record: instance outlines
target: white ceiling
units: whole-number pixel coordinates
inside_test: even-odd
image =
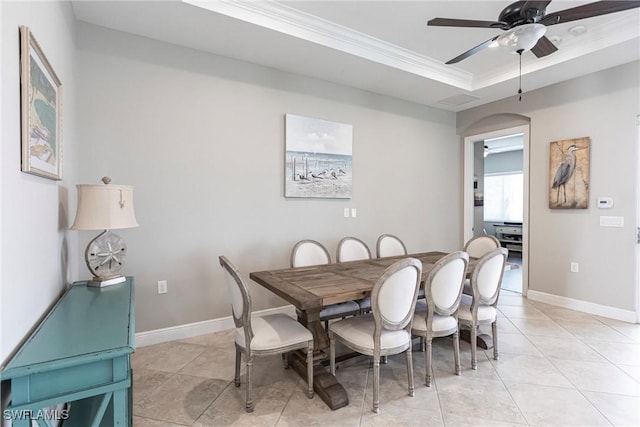
[[[518,56],[496,49],[487,49],[455,65],[444,65],[446,61],[498,34],[501,30],[478,28],[428,27],[425,22],[436,17],[485,20],[497,20],[499,13],[511,1],[334,1],[231,1],[167,0],[159,1],[73,1],[73,8],[78,20],[183,46],[321,79],[452,111],[458,111],[514,95],[518,89]],[[543,58],[537,58],[530,52],[524,52],[522,59],[522,84],[524,92],[528,91],[586,74],[640,59],[640,10],[633,10],[551,26],[547,30],[547,37],[559,36],[558,51]],[[548,13],[592,2],[555,0],[546,8]],[[586,32],[574,36],[570,30],[577,25],[585,26]]]

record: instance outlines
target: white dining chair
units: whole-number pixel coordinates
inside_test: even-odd
[[[402,241],[397,236],[389,234],[383,234],[378,237],[376,244],[376,254],[378,258],[385,257],[407,255],[407,251],[406,247]]]
[[[306,349],[307,361],[308,398],[313,398],[313,337],[310,331],[294,319],[282,313],[269,314],[252,318],[252,308],[251,299],[248,289],[237,268],[225,256],[220,256],[219,261],[224,271],[232,307],[232,314],[235,325],[235,331],[234,338],[236,351],[234,383],[236,387],[240,387],[240,366],[243,353],[245,357],[246,367],[246,400],[245,407],[247,412],[253,412],[254,406],[252,395],[252,369],[254,356],[263,356],[284,353],[299,349]]]
[[[336,257],[338,262],[344,262],[360,260],[371,259],[371,252],[366,244],[360,239],[353,237],[344,237],[339,242],[337,246],[337,253]],[[371,307],[371,297],[366,297],[358,301],[360,313],[365,313],[370,311]]]
[[[320,243],[314,240],[308,239],[299,241],[295,244],[291,254],[291,267],[304,267],[316,265],[323,265],[331,263],[331,258],[327,249]],[[360,312],[360,306],[358,302],[354,301],[348,301],[329,305],[323,308],[320,313],[320,320],[325,322],[325,329],[328,328],[328,324],[329,320],[355,315]]]
[[[460,375],[459,329],[458,318],[458,312],[468,261],[468,256],[465,252],[457,251],[445,256],[436,263],[428,274],[424,284],[425,300],[417,302],[412,325],[412,335],[421,337],[426,341],[425,356],[425,382],[427,387],[431,387],[432,347],[433,338],[453,335],[454,367],[455,375]]]
[[[497,238],[491,235],[480,235],[472,238],[467,241],[464,246],[463,251],[469,254],[470,257],[476,258],[480,258],[485,254],[496,249],[501,247],[501,245]]]
[[[479,235],[481,236],[476,236],[468,240],[465,244],[463,249],[471,258],[480,258],[487,253],[492,251],[501,247],[499,240],[495,237],[491,235]],[[463,294],[470,295],[472,294],[470,280],[466,279],[463,289]]]
[[[497,310],[497,306],[501,283],[508,253],[507,248],[498,248],[481,257],[474,269],[470,279],[472,291],[472,296],[462,294],[459,311],[459,322],[461,327],[464,325],[470,328],[471,358],[472,369],[477,369],[477,334],[479,326],[485,324],[491,324],[493,343],[493,351],[494,359],[498,361]]]
[[[378,413],[380,405],[379,392],[380,370],[380,360],[382,356],[406,353],[406,358],[408,381],[408,392],[410,396],[414,395],[413,373],[411,343],[411,327],[422,270],[422,262],[413,258],[406,258],[395,263],[386,269],[374,286],[371,294],[372,306],[372,313],[336,321],[329,326],[330,354],[330,367],[332,375],[336,375],[335,354],[336,341],[339,341],[352,350],[373,357],[373,412]]]

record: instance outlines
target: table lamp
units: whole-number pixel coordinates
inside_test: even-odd
[[[90,241],[85,251],[85,262],[94,277],[86,285],[96,287],[103,287],[113,285],[125,281],[125,277],[118,274],[123,266],[126,259],[126,246],[122,238],[110,230],[114,229],[132,228],[138,226],[135,216],[133,202],[133,187],[124,185],[110,185],[110,177],[102,177],[103,185],[77,184],[78,198],[78,205],[75,219],[71,230],[105,230],[96,237]]]

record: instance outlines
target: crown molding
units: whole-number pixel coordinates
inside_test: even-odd
[[[343,52],[413,74],[456,87],[463,90],[472,90],[473,74],[458,68],[446,65],[442,62],[323,19],[271,0],[257,2],[249,1],[219,0],[215,1],[197,0],[182,0],[183,3],[221,14]]]

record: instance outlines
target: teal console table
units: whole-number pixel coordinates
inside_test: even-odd
[[[63,427],[75,426],[90,427],[132,426],[131,393],[132,378],[130,362],[130,356],[134,351],[134,279],[129,276],[125,282],[105,288],[87,287],[85,282],[74,283],[63,295],[46,317],[0,373],[0,380],[11,380],[11,402],[2,417],[11,419],[14,427],[31,427],[31,420],[35,420],[42,427],[50,426],[49,419],[63,419]],[[54,411],[42,409],[70,401],[69,410]]]

